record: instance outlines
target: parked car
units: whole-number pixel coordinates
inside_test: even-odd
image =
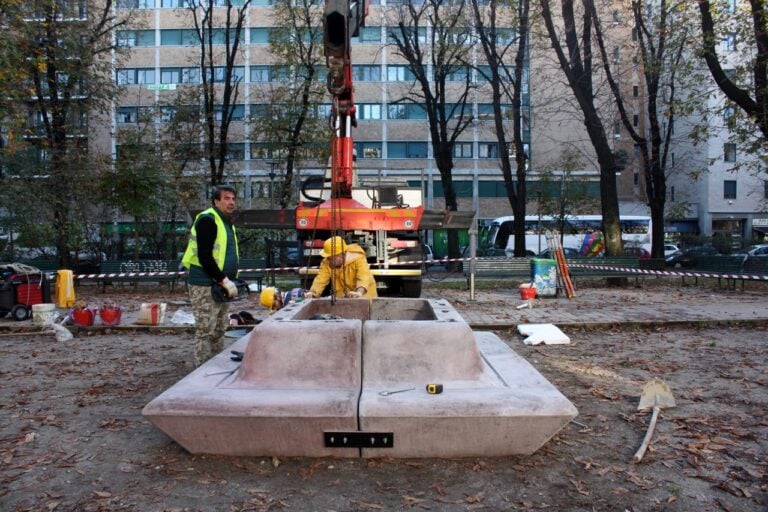
[[[665,258],[676,252],[680,250],[678,246],[674,244],[670,243],[665,243],[664,246],[664,256]]]
[[[710,245],[688,247],[683,250],[679,250],[664,259],[667,266],[689,268],[695,267],[698,263],[698,258],[702,256],[715,256],[720,254],[717,249]]]
[[[755,245],[750,247],[747,251],[747,255],[751,257],[754,256],[768,256],[768,244],[761,244]]]
[[[294,267],[299,265],[299,251],[297,247],[292,247],[273,247],[273,261],[276,266],[281,266]],[[281,251],[283,251],[283,257],[281,260]]]
[[[425,244],[423,245],[424,259],[424,260],[429,262],[430,263],[425,263],[426,266],[430,266],[435,265],[434,258],[434,254],[431,245]]]
[[[637,246],[624,246],[624,256],[635,257],[639,259],[650,259],[651,255],[649,251],[643,247]]]
[[[563,251],[566,258],[579,257],[581,252],[577,249],[569,247],[563,247]],[[540,258],[553,259],[555,258],[554,254],[549,249],[545,249],[537,256]]]

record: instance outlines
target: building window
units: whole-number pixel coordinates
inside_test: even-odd
[[[387,108],[388,119],[393,120],[403,120],[422,119],[426,119],[426,110],[421,104],[390,104]]]
[[[163,68],[160,73],[161,83],[166,84],[175,84],[179,83],[180,79],[180,72],[179,68]]]
[[[377,82],[381,81],[381,68],[377,65],[361,65],[359,66],[354,66],[352,72],[354,81],[369,82]]]
[[[613,50],[613,62],[614,64],[618,64],[620,61],[620,49],[619,47],[615,47]]]
[[[118,85],[155,84],[155,72],[153,68],[125,68],[123,69],[118,69],[116,75]]]
[[[517,40],[517,33],[516,29],[512,28],[501,28],[501,27],[497,29],[496,36],[496,41],[498,45],[509,45]]]
[[[736,113],[735,108],[733,105],[728,105],[723,108],[723,117],[725,122],[727,123],[731,122]]]
[[[764,182],[764,199],[768,199],[768,180],[767,180],[765,181]]]
[[[357,155],[357,159],[378,159],[382,158],[382,142],[377,142],[359,141],[355,143],[355,148]]]
[[[400,65],[391,65],[387,67],[387,81],[392,82],[412,81],[416,78],[411,71],[408,66]]]
[[[250,71],[250,83],[265,82],[270,82],[270,66],[251,66]]]
[[[250,145],[250,160],[260,160],[270,158],[271,153],[270,151],[269,144],[263,143],[252,142]]]
[[[378,120],[382,118],[381,113],[381,104],[357,104],[357,111],[358,119],[363,120]]]
[[[621,121],[615,121],[614,124],[613,131],[615,140],[621,138],[621,129],[622,125]]]
[[[207,77],[209,81],[218,83],[225,82],[227,68],[223,66],[217,66],[212,69],[207,67],[205,70]],[[237,66],[232,68],[231,83],[235,83],[244,80],[245,71],[243,66]]]
[[[671,186],[670,189],[670,199],[673,203],[675,200],[675,186]]]
[[[119,107],[117,110],[116,120],[118,124],[130,124],[138,122],[137,113],[137,107]]]
[[[421,159],[427,157],[427,142],[387,142],[388,158],[417,158]]]
[[[724,180],[723,185],[724,183],[724,199],[736,199],[737,195],[737,180]]]
[[[639,87],[636,85],[634,85],[633,88],[633,97],[638,97],[639,95]]]
[[[471,70],[467,67],[462,67],[452,71],[446,75],[445,80],[448,82],[466,82],[471,79]]]
[[[155,34],[154,30],[121,30],[116,32],[116,41],[118,46],[123,47],[149,47],[155,45]]]
[[[639,115],[635,114],[633,116],[633,126],[636,127],[639,125]]]
[[[155,9],[155,0],[118,0],[116,4],[118,9]]]
[[[736,162],[736,143],[724,143],[724,162]]]
[[[387,44],[396,44],[396,40],[403,41],[403,34],[399,26],[394,26],[390,27],[387,27]],[[426,43],[426,27],[418,27],[418,41],[421,45]],[[414,35],[414,27],[405,27],[405,30],[407,37],[412,39]]]
[[[180,46],[182,45],[186,46],[199,45],[200,41],[197,32],[193,29],[165,29],[161,31],[160,37],[162,46]]]
[[[200,83],[200,69],[198,68],[188,67],[190,68],[180,68],[180,77],[181,83],[185,83],[194,84]]]
[[[726,33],[723,37],[722,46],[722,50],[726,52],[731,52],[736,51],[736,35],[733,33]]]
[[[315,107],[315,111],[314,113],[315,117],[320,119],[325,118],[329,118],[331,114],[331,110],[332,106],[331,104],[317,104]],[[358,117],[361,110],[359,105],[357,105]],[[357,118],[360,119],[360,117]]]
[[[455,142],[453,148],[453,158],[472,158],[473,154],[473,144],[470,142]]]
[[[353,45],[356,40],[361,43],[381,43],[381,26],[371,26],[369,27],[361,27],[357,38],[353,38]]]
[[[631,39],[636,42],[638,39],[638,30],[637,28],[633,28],[631,32]]]
[[[612,15],[613,23],[618,24],[620,21],[620,15],[618,10],[614,10],[612,13]]]
[[[250,39],[250,44],[268,44],[269,42],[270,28],[266,27],[258,27],[254,28],[251,28]]]
[[[499,157],[498,148],[498,143],[494,142],[478,142],[478,158],[492,158],[494,159]]]
[[[231,121],[243,121],[245,114],[245,105],[239,105],[229,106],[232,113]],[[222,122],[224,115],[224,110],[222,105],[214,105],[214,117],[217,122]]]

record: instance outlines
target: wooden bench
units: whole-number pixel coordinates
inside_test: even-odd
[[[141,282],[156,282],[160,284],[167,283],[172,291],[179,278],[180,260],[106,260],[101,263],[99,274],[94,277],[80,277],[77,281],[86,281],[93,280],[102,285],[102,290],[105,290],[107,285],[111,285],[115,283],[129,283],[135,285]],[[109,274],[150,273],[148,272],[159,272],[165,274],[157,275],[118,275],[104,276]]]
[[[262,269],[266,269],[265,259],[261,258],[241,258],[239,261],[239,265],[238,278],[248,282],[256,282],[258,291],[262,291],[263,281],[266,276],[266,271]],[[248,269],[254,269],[252,270],[246,270]]]
[[[744,268],[745,256],[733,256],[723,255],[721,256],[700,256],[694,271],[708,272],[720,274],[741,274]],[[726,284],[730,283],[731,287],[735,289],[737,279],[718,276],[718,287],[722,287],[722,280],[726,279]],[[698,283],[698,277],[694,281]]]
[[[474,262],[475,278],[521,278],[526,281],[530,281],[531,275],[531,259],[524,257],[507,258],[505,257],[495,257],[491,258],[479,258]],[[471,272],[472,262],[466,262],[463,267],[468,286],[469,288]]]
[[[749,256],[744,262],[743,269],[743,273],[746,274],[760,276],[768,276],[768,257],[762,256]],[[744,288],[744,280],[742,280],[742,291]]]

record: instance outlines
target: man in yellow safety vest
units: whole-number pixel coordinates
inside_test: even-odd
[[[224,335],[229,322],[228,313],[228,303],[214,301],[211,288],[216,283],[222,286],[231,299],[238,295],[238,288],[232,280],[237,276],[239,255],[236,231],[231,217],[236,207],[236,190],[229,186],[218,186],[213,193],[213,206],[199,213],[196,217],[190,232],[190,239],[181,263],[188,270],[188,283],[189,295],[195,319],[195,366],[199,366],[219,352],[223,350]]]

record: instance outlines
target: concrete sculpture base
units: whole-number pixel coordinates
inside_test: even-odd
[[[474,333],[447,301],[407,299],[359,299],[337,300],[321,299],[291,305],[277,312],[247,335],[150,402],[143,410],[144,416],[190,452],[232,455],[255,455],[369,457],[440,457],[495,456],[533,453],[578,414],[576,408],[556,388],[493,333]],[[230,349],[246,352],[242,364],[230,361]],[[431,383],[443,385],[441,394],[429,394],[425,387]]]

